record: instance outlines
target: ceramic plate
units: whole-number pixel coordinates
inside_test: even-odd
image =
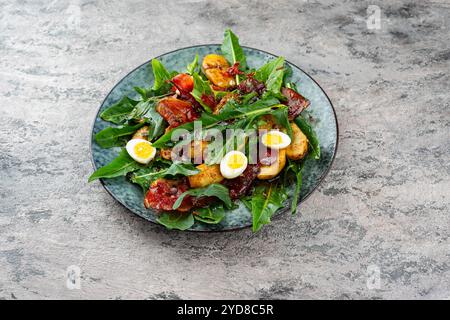
[[[293,69],[292,81],[296,83],[300,93],[311,101],[311,105],[301,114],[310,115],[313,119],[312,124],[320,141],[321,151],[321,160],[308,159],[305,164],[301,194],[301,201],[303,201],[316,189],[331,167],[336,151],[338,139],[338,129],[336,116],[331,102],[320,86],[307,74],[299,68],[291,63],[287,62]],[[94,135],[111,124],[104,121],[98,116],[102,111],[116,102],[126,95],[133,98],[138,96],[132,88],[136,86],[149,87],[153,82],[153,78],[150,60],[131,72],[116,84],[100,106],[94,122],[91,137],[91,151],[94,170],[110,162],[118,155],[120,148],[103,149],[95,143]],[[125,177],[110,179],[101,179],[101,182],[107,191],[118,201],[132,212],[149,221],[156,223],[156,213],[144,207],[142,190],[139,186],[127,181]],[[169,70],[183,71],[188,63],[192,61],[193,57],[198,53],[201,61],[206,54],[213,53],[220,53],[220,45],[200,45],[176,50],[157,57],[165,66]],[[232,230],[252,226],[251,214],[241,203],[238,208],[228,212],[225,218],[217,225],[204,224],[198,221],[188,230],[197,231],[219,231]],[[260,50],[247,47],[243,47],[247,60],[248,65],[253,68],[257,68],[276,56]],[[277,211],[277,215],[288,210],[289,204],[286,209]]]

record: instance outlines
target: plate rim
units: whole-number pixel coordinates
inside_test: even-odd
[[[201,44],[188,46],[175,49],[161,54],[146,61],[134,68],[121,78],[111,89],[106,95],[98,107],[91,125],[91,129],[89,133],[89,146],[90,158],[94,171],[98,169],[95,164],[93,153],[93,135],[95,124],[99,115],[101,107],[103,106],[109,96],[120,83],[131,74],[143,66],[148,64],[154,59],[159,59],[160,57],[180,51],[192,48],[208,46],[222,46],[218,43],[209,43],[205,44]],[[320,177],[316,186],[297,204],[297,208],[309,198],[317,188],[321,185],[333,166],[338,151],[339,141],[339,126],[335,108],[331,100],[326,92],[316,80],[300,67],[286,59],[285,61],[300,70],[318,86],[327,99],[333,112],[336,128],[336,143],[334,152],[330,164],[323,174]],[[151,221],[133,211],[128,205],[117,198],[106,186],[102,178],[99,179],[99,181],[103,187],[113,199],[124,207],[135,216],[160,227],[164,227],[163,225],[155,221]],[[191,229],[183,230],[172,229],[168,231],[184,232],[207,233],[227,232],[240,230],[251,227],[251,225],[247,225],[245,226],[240,226],[227,229],[209,230],[193,230]],[[269,55],[275,58],[279,57],[279,56],[264,50],[252,47],[241,45],[242,48],[259,51]],[[272,220],[276,220],[290,209],[285,207],[272,217]]]

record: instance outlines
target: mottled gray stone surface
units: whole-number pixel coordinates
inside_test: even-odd
[[[0,133],[0,296],[7,299],[52,298],[150,298],[450,298],[450,293],[450,138],[450,4],[449,0],[421,1],[224,1],[185,0],[175,1],[16,1],[0,0],[0,95],[2,124]],[[319,81],[334,103],[340,124],[340,143],[334,167],[319,189],[302,205],[302,216],[283,216],[254,236],[249,229],[234,232],[205,234],[170,232],[136,217],[116,203],[97,182],[87,185],[86,180],[92,169],[89,153],[90,127],[98,106],[114,84],[131,69],[152,57],[183,46],[220,41],[225,27],[233,28],[244,44],[282,55],[308,72]],[[381,29],[373,31],[366,28],[366,9],[371,3],[381,7]],[[81,290],[67,290],[65,272],[70,264],[81,267]],[[381,271],[379,290],[366,285],[368,265]]]

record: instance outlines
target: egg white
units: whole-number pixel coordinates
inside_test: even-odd
[[[276,130],[270,130],[262,135],[261,140],[262,144],[263,144],[267,147],[273,149],[283,149],[288,147],[291,143],[291,138],[286,134],[280,131]],[[281,138],[281,143],[277,144],[273,144],[271,145],[267,144],[267,135],[270,135],[268,134],[280,136],[279,137]]]
[[[153,148],[151,154],[147,157],[146,158],[140,157],[135,153],[134,149],[137,143],[145,143],[150,145],[151,147],[151,143],[149,141],[142,139],[133,139],[127,142],[126,149],[129,155],[137,162],[143,164],[147,164],[155,157],[156,153],[156,149],[152,147]]]
[[[239,151],[229,151],[223,158],[220,163],[220,170],[223,177],[227,179],[232,179],[237,177],[243,173],[247,167],[248,163],[248,160],[244,153],[243,153]],[[228,159],[235,154],[239,154],[244,160],[244,161],[243,165],[237,168],[231,168],[228,164]]]

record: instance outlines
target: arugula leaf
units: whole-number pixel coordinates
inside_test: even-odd
[[[184,214],[168,212],[167,212],[162,213],[156,221],[163,225],[167,228],[170,229],[176,229],[184,231],[185,230],[189,229],[194,223],[195,222],[192,214],[190,213]]]
[[[102,167],[97,170],[89,177],[88,182],[101,178],[111,178],[125,175],[130,172],[137,170],[141,166],[130,157],[125,149],[123,148],[118,156],[108,164]]]
[[[164,176],[168,176],[166,175],[173,176],[177,175],[190,176],[199,173],[199,171],[193,164],[189,163],[176,163],[174,162],[167,170],[164,174]]]
[[[272,96],[267,95],[267,96],[260,99],[250,104],[238,104],[234,99],[230,99],[223,107],[218,115],[221,121],[226,121],[234,119],[243,119],[245,124],[248,122],[244,119],[249,119],[253,117],[259,116],[263,114],[272,113],[273,110],[280,109],[288,109],[282,106],[279,100]],[[242,128],[242,126],[235,126],[235,128]]]
[[[211,88],[213,92],[214,96],[214,99],[215,97],[216,101],[220,101],[222,98],[230,93],[229,91],[225,91],[215,90]]]
[[[244,111],[242,111],[241,106],[234,98],[230,98],[220,110],[218,116],[224,119],[231,117],[235,115],[243,114]]]
[[[172,85],[169,81],[171,80],[171,75],[166,69],[160,61],[156,59],[153,59],[151,63],[154,76],[154,84],[152,90],[153,90],[158,93],[164,93],[170,90],[170,89]]]
[[[127,120],[130,113],[138,102],[125,96],[121,100],[104,110],[100,115],[103,120],[111,122],[115,124],[122,124]]]
[[[152,182],[159,178],[170,176],[182,175],[183,176],[188,176],[197,174],[200,171],[191,164],[179,163],[173,163],[168,167],[160,170],[156,170],[157,166],[161,167],[161,164],[156,163],[156,164],[139,170],[135,172],[131,176],[131,182],[138,184],[146,191],[149,187]]]
[[[297,206],[300,196],[301,189],[302,183],[302,176],[303,162],[301,163],[295,162],[289,159],[288,160],[289,164],[284,173],[285,177],[291,170],[294,175],[295,179],[295,187],[292,199],[291,206],[291,214],[296,214],[297,210]]]
[[[266,82],[266,87],[268,91],[275,93],[280,93],[281,86],[283,82],[284,71],[283,67],[284,61],[284,57],[282,60],[281,66],[274,69],[270,74]]]
[[[285,61],[283,57],[279,57],[270,61],[257,70],[255,74],[255,79],[256,79],[265,83],[267,91],[277,94],[280,93],[281,86],[283,82],[284,74],[284,63]]]
[[[295,91],[298,92],[298,90],[296,84],[292,82],[287,82],[289,83],[286,83],[285,87],[286,87]]]
[[[269,78],[270,74],[277,70],[275,69],[283,68],[284,62],[284,57],[278,57],[269,61],[258,69],[256,70],[254,78],[262,82],[266,82]]]
[[[247,104],[254,98],[258,95],[257,92],[253,91],[241,97],[242,104]]]
[[[288,198],[283,186],[277,182],[268,184],[263,184],[256,187],[253,194],[242,199],[244,203],[251,211],[253,219],[253,224],[252,228],[253,232],[259,231],[263,225],[270,223],[270,219],[277,210],[283,207],[283,202]]]
[[[221,222],[225,216],[225,211],[222,204],[215,204],[208,207],[195,209],[194,219],[208,224],[217,224]]]
[[[309,122],[302,116],[300,115],[294,120],[297,125],[300,129],[305,135],[308,139],[309,144],[311,148],[311,155],[316,159],[320,159],[321,153],[320,147],[320,143],[316,134]]]
[[[197,52],[196,55],[193,61],[189,64],[188,65],[186,69],[186,72],[191,75],[195,73],[198,66],[198,63],[199,57]]]
[[[171,94],[171,92],[160,92],[161,90],[156,91],[152,88],[148,88],[140,87],[135,86],[134,89],[141,97],[141,101],[145,101],[150,99],[157,100]],[[167,83],[167,88],[170,89],[170,83]],[[170,77],[172,78],[172,74],[171,73]]]
[[[222,53],[226,59],[232,65],[237,62],[239,62],[239,67],[242,69],[246,69],[247,67],[246,57],[245,56],[243,50],[240,45],[238,37],[229,29],[225,29],[224,38],[221,48]]]
[[[148,99],[148,95],[147,94],[148,90],[144,88],[135,86],[134,89],[141,97],[143,100],[147,100]]]
[[[149,124],[149,131],[148,140],[152,140],[157,137],[163,134],[166,126],[164,119],[162,117],[156,110],[157,99],[151,99],[139,102],[131,113],[129,118],[137,120],[144,118],[145,122]]]
[[[125,125],[118,127],[108,127],[102,130],[95,135],[95,139],[97,143],[103,148],[109,148],[123,145],[126,141],[127,137],[135,133],[138,129],[144,125],[144,123],[140,123],[133,126],[129,125]]]
[[[139,101],[139,102],[135,107],[131,113],[129,115],[129,120],[133,119],[135,120],[139,120],[144,117],[144,115],[148,112],[151,107],[151,106],[155,104],[155,101],[151,100],[152,101],[145,100],[147,101]]]
[[[228,188],[223,185],[219,184],[211,184],[206,187],[202,188],[191,189],[186,191],[180,195],[174,204],[172,208],[175,210],[180,206],[184,198],[188,195],[197,197],[204,196],[213,196],[218,198],[223,201],[225,205],[228,209],[232,207],[232,202],[230,197]]]
[[[149,189],[151,182],[157,179],[158,175],[161,172],[166,170],[173,163],[170,161],[159,157],[156,158],[145,167],[141,168],[138,170],[133,172],[130,177],[130,181],[137,184],[141,186],[145,194],[145,192]]]
[[[202,99],[203,94],[204,95],[208,95],[213,94],[213,92],[208,82],[208,81],[203,80],[198,74],[199,73],[193,73],[194,87],[191,93],[191,94],[202,106],[207,112],[211,113],[212,111],[209,106],[204,103]]]
[[[285,70],[283,78],[283,82],[284,86],[286,86],[290,83],[293,73],[292,67],[289,64],[285,63],[284,68]]]
[[[272,115],[277,123],[279,125],[285,128],[287,132],[289,137],[292,139],[292,128],[289,122],[288,113],[288,109],[276,109],[272,114]]]
[[[250,118],[265,114],[272,113],[274,109],[283,108],[287,108],[287,106],[279,103],[278,99],[271,97],[259,100],[249,105],[239,107],[234,110],[229,110],[224,108],[218,115],[211,114],[204,112],[201,115],[200,119],[196,121],[201,121],[204,130],[211,128],[219,124],[220,122],[234,119],[245,118]],[[175,129],[184,129],[190,131],[194,130],[194,122],[189,122],[177,127],[178,128],[173,129],[161,136],[158,140],[153,143],[153,147],[159,148],[164,147],[170,140]]]

